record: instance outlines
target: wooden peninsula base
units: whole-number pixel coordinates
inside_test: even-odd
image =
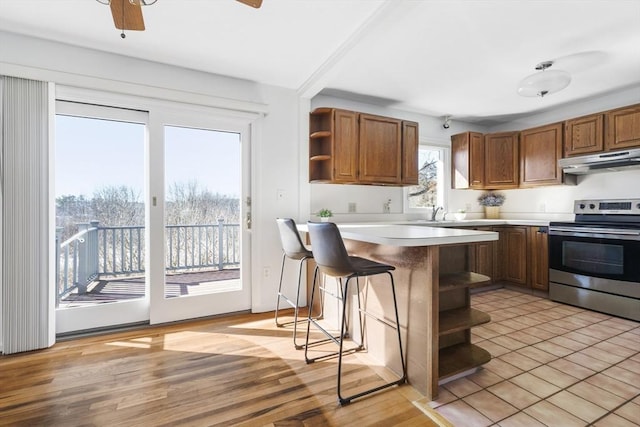
[[[381,245],[345,239],[346,246],[351,254],[390,264],[396,267],[394,274],[409,383],[431,400],[437,397],[439,381],[479,366],[489,361],[491,357],[487,351],[470,343],[470,328],[490,321],[490,315],[470,307],[469,288],[489,283],[489,277],[468,271],[468,245],[405,247]],[[400,366],[399,362],[392,360],[395,355],[392,331],[376,322],[368,322],[366,326],[366,342],[368,350],[373,357],[391,368]],[[372,277],[373,286],[368,287],[367,310],[375,312],[382,316],[393,313],[392,298],[389,287],[384,285],[385,278]]]
[[[431,400],[437,398],[439,382],[488,362],[491,357],[487,351],[471,343],[470,328],[490,321],[489,315],[470,307],[469,288],[489,283],[490,278],[470,271],[470,244],[498,240],[498,233],[489,231],[406,225],[362,224],[338,224],[341,234],[349,253],[395,266],[394,276],[408,380],[411,385]],[[395,331],[378,322],[365,320],[365,345],[372,358],[399,374],[401,370]],[[361,288],[366,297],[366,311],[390,320],[393,315],[393,297],[386,276],[369,276],[370,284]],[[357,323],[357,304],[350,304],[350,335],[358,342],[361,328]],[[325,319],[337,321],[338,314],[325,304]],[[297,226],[301,232],[306,232],[306,224]],[[346,295],[353,300],[356,295]]]

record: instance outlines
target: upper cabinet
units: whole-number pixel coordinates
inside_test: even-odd
[[[561,168],[558,165],[558,160],[562,157],[563,139],[563,123],[554,124],[525,130],[520,133],[520,187],[532,187],[561,184],[563,176]]]
[[[605,114],[605,147],[606,151],[638,147],[640,147],[640,105],[635,105],[610,111]]]
[[[484,188],[484,175],[485,171],[484,150],[484,138],[483,134],[476,132],[466,132],[461,134],[453,135],[451,139],[452,166],[451,170],[452,176],[452,188],[457,189],[480,189]]]
[[[359,163],[359,182],[364,183],[375,183],[396,184],[401,183],[402,173],[402,124],[400,120],[366,114],[360,114],[359,135],[360,147]]]
[[[416,185],[418,181],[417,164],[419,139],[417,123],[391,118],[331,108],[319,108],[310,113],[309,178],[311,182],[392,185]]]
[[[517,188],[519,179],[518,162],[519,151],[518,142],[518,132],[504,132],[484,135],[485,153],[485,188],[490,189],[502,189]]]
[[[603,126],[604,114],[595,114],[565,121],[565,129],[566,131],[564,149],[564,157],[569,157],[573,156],[599,152],[603,150],[604,144],[603,135]]]
[[[577,184],[576,176],[564,174],[558,166],[558,162],[561,158],[635,148],[640,148],[640,104],[630,106],[581,117],[517,132],[504,132],[483,135],[475,132],[467,132],[451,136],[452,170],[452,189],[499,189],[524,188],[563,184]]]
[[[639,104],[565,121],[565,134],[564,157],[618,150],[640,147],[640,104]]]
[[[417,185],[418,181],[418,163],[419,141],[419,126],[417,122],[403,121],[402,124],[403,161],[402,170],[402,183],[408,185]]]
[[[310,114],[309,170],[310,182],[324,181],[329,182],[354,182],[357,175],[357,148],[358,128],[357,115],[351,111],[323,108],[316,110]]]

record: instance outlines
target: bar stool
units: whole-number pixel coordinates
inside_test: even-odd
[[[299,322],[307,321],[307,318],[299,320],[298,316],[300,303],[299,301],[302,275],[304,261],[313,258],[313,253],[304,245],[298,232],[295,221],[290,218],[277,218],[276,220],[279,230],[283,252],[280,278],[276,308],[275,313],[275,321],[277,326],[280,327],[293,324],[293,338],[295,349],[300,349],[304,346],[297,344],[297,326]],[[295,301],[292,300],[282,292],[283,278],[285,266],[285,262],[287,258],[299,262],[298,282]],[[294,320],[289,322],[279,323],[278,318],[279,307],[281,299],[283,299],[294,308]],[[309,313],[311,313],[311,304],[309,307]]]
[[[338,400],[341,405],[349,404],[352,400],[392,386],[403,384],[406,379],[406,369],[402,347],[394,280],[391,271],[395,270],[394,266],[380,263],[367,259],[349,255],[344,245],[340,232],[334,223],[322,223],[308,222],[308,227],[313,248],[314,258],[318,267],[314,275],[310,304],[312,307],[315,296],[318,271],[325,275],[337,278],[340,286],[340,295],[336,295],[341,302],[342,317],[340,335],[335,337],[318,323],[317,319],[308,318],[307,331],[305,345],[305,361],[309,363],[337,355],[338,359],[337,388]],[[349,287],[352,278],[356,278],[356,290],[357,294],[359,323],[362,329],[363,325],[363,315],[369,316],[393,329],[397,332],[399,354],[402,365],[402,375],[400,379],[346,397],[342,395],[341,384],[343,354],[364,349],[363,343],[357,343],[355,348],[344,350],[344,339],[347,335],[347,319]],[[395,324],[375,316],[362,308],[358,277],[374,276],[379,274],[388,274],[392,291],[395,316]],[[337,352],[323,355],[315,358],[308,358],[308,346],[333,340],[340,348]],[[326,335],[326,339],[309,343],[310,327],[311,323]],[[319,286],[322,293],[332,294]],[[363,341],[364,334],[361,328],[361,337]]]

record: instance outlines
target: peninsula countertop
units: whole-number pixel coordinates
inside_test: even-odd
[[[446,245],[498,240],[499,235],[495,232],[430,226],[405,224],[361,223],[345,223],[337,225],[343,238],[364,242],[401,247],[412,247]],[[306,224],[299,224],[298,230],[306,233],[308,229]]]

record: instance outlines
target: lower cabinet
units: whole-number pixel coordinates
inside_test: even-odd
[[[528,227],[528,245],[529,263],[528,263],[530,274],[530,286],[534,289],[548,291],[549,279],[548,241],[548,227]]]
[[[475,244],[469,245],[469,267],[470,271],[490,277],[492,282],[498,280],[495,276],[495,269],[496,251],[497,241],[491,241],[489,242],[480,242]],[[492,227],[473,227],[474,230],[489,231],[494,231]]]
[[[528,287],[527,276],[527,227],[513,226],[506,226],[504,232],[504,239],[499,240],[499,244],[504,246],[503,252],[505,255],[502,261],[504,264],[504,280],[516,285]]]
[[[472,227],[472,229],[493,231],[499,233],[499,240],[491,242],[481,242],[469,246],[469,270],[476,273],[485,275],[490,277],[492,283],[503,282],[513,285],[545,291],[548,291],[548,228],[533,226],[507,226],[481,227]]]

